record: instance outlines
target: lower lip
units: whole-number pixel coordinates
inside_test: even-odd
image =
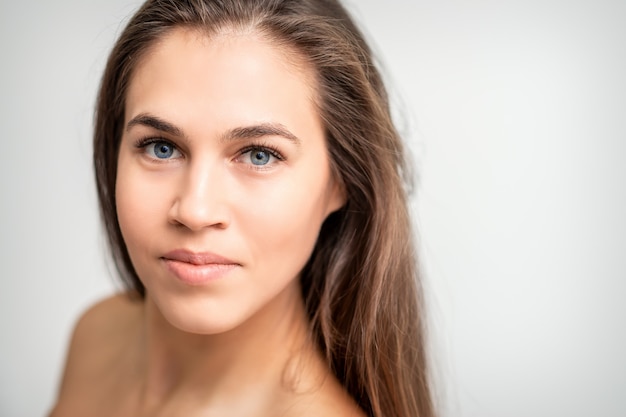
[[[167,259],[163,259],[169,271],[175,275],[181,282],[191,285],[201,285],[220,279],[237,267],[237,264],[211,264],[197,265],[186,262]]]

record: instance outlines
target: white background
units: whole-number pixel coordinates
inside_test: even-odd
[[[422,248],[422,262],[430,298],[429,307],[442,415],[473,417],[626,416],[626,220],[626,80],[626,2],[614,0],[351,1],[351,5],[384,63],[400,125],[414,153],[419,176],[414,212]],[[21,417],[43,415],[52,405],[71,327],[82,309],[119,287],[106,267],[91,170],[91,119],[96,88],[108,52],[121,24],[139,4],[129,0],[68,0],[23,2],[0,0],[0,137],[3,153],[0,164],[0,259],[3,268],[0,295],[0,416]]]

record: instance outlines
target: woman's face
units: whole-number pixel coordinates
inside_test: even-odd
[[[117,209],[121,230],[134,266],[147,291],[147,295],[171,324],[185,331],[207,334],[219,333],[234,328],[262,311],[279,310],[300,297],[298,275],[310,256],[323,220],[343,204],[343,195],[331,177],[323,127],[315,105],[314,74],[297,57],[280,50],[269,41],[252,34],[224,34],[209,38],[196,32],[177,29],[158,42],[139,63],[133,75],[126,100],[125,122],[119,155],[116,190]]]

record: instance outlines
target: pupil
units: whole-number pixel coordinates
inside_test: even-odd
[[[170,156],[172,152],[169,145],[166,144],[162,144],[156,148],[155,152],[157,156],[161,158],[166,158]]]
[[[263,151],[258,151],[254,153],[253,152],[252,163],[255,165],[263,165],[269,162],[269,156],[267,152]]]

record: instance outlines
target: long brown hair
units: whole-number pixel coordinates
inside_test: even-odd
[[[318,107],[324,124],[332,169],[344,188],[347,199],[345,206],[326,219],[311,257],[301,273],[302,290],[314,338],[326,356],[329,367],[367,415],[379,417],[431,417],[435,415],[426,359],[423,303],[406,193],[409,178],[402,142],[391,120],[387,94],[366,42],[344,8],[335,0],[148,0],[131,19],[111,52],[100,88],[95,117],[94,158],[99,203],[116,267],[127,286],[143,296],[145,291],[134,269],[121,234],[116,213],[115,190],[118,152],[124,120],[126,92],[134,69],[145,52],[174,27],[189,27],[210,34],[225,28],[255,31],[300,54],[314,70],[317,77]]]

